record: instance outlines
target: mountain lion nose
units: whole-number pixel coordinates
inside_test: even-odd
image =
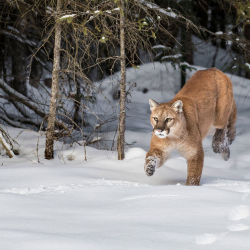
[[[158,132],[162,132],[164,130],[161,129],[157,129]]]

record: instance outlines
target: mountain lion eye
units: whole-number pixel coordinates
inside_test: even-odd
[[[152,118],[156,121],[158,121],[158,118],[156,117]]]
[[[172,119],[173,118],[168,118],[167,117],[166,122],[170,122]]]

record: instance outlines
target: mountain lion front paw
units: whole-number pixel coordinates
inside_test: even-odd
[[[155,169],[157,166],[157,159],[155,157],[151,156],[149,156],[146,160],[144,167],[145,171],[148,176],[152,176],[154,173]]]

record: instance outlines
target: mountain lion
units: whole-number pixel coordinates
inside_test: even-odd
[[[150,149],[147,154],[144,168],[147,175],[152,176],[156,168],[162,166],[169,157],[172,150],[177,150],[183,157],[187,159],[188,169],[186,185],[199,185],[203,167],[204,157],[204,153],[202,145],[202,141],[206,136],[212,126],[216,129],[213,137],[212,146],[214,152],[220,154],[226,162],[230,156],[229,146],[235,138],[236,131],[235,126],[237,111],[235,101],[233,95],[233,88],[231,80],[222,72],[214,67],[209,69],[197,71],[187,82],[171,101],[166,103],[158,103],[151,99],[149,100],[150,108],[152,112],[150,117],[153,130],[150,146]]]

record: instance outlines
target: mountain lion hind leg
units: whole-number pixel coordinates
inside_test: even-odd
[[[237,110],[236,105],[234,100],[232,110],[230,115],[227,127],[227,137],[229,145],[231,145],[234,139],[235,139],[236,133],[235,125],[237,117]]]
[[[222,128],[224,129],[216,129],[215,133],[213,137],[212,146],[214,152],[216,153],[220,153],[224,152],[224,150],[228,147],[228,143],[226,135],[226,128]]]
[[[224,148],[223,152],[221,153],[220,154],[225,161],[227,161],[230,157],[230,153],[229,144],[230,146],[235,138],[236,134],[236,132],[235,125],[237,117],[237,110],[234,99],[233,101],[233,105],[232,110],[230,114],[227,127],[226,138],[226,146]]]
[[[235,103],[235,101],[232,97],[232,106],[228,105],[220,106],[218,111],[218,114],[223,114],[223,116],[221,115],[217,116],[214,125],[217,128],[213,137],[212,146],[213,150],[215,153],[219,153],[226,162],[230,157],[230,151],[229,147],[232,143],[235,138],[236,131],[235,126],[237,115],[237,109]]]

